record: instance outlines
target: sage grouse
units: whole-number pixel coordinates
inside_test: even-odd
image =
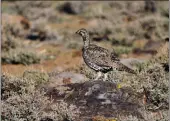
[[[102,75],[103,72],[104,74],[104,82],[107,78],[107,72],[114,70],[124,71],[129,72],[135,74],[135,71],[122,64],[118,58],[117,57],[115,52],[110,52],[106,49],[90,43],[90,39],[89,34],[86,29],[84,29],[82,28],[75,33],[78,34],[82,37],[84,44],[82,51],[82,55],[84,60],[87,65],[88,66],[92,69],[98,72],[98,75],[95,80],[98,80]]]

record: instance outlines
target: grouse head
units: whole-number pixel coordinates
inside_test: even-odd
[[[88,36],[88,33],[86,29],[82,28],[83,29],[80,29],[75,33],[78,34],[83,37],[83,38]]]

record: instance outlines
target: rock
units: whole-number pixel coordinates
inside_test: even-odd
[[[53,82],[56,83],[58,84],[56,85],[61,85],[69,83],[80,83],[84,82],[85,78],[85,76],[84,75],[71,72],[61,72],[61,73],[54,75],[50,78],[50,80],[53,84]]]
[[[69,88],[64,86],[64,85],[71,84],[79,83],[83,83],[85,79],[85,78],[86,77],[81,74],[79,74],[71,72],[62,72],[57,74],[53,73],[49,74],[50,75],[50,79],[49,83],[47,83],[41,87],[46,90],[48,95],[53,95],[54,98],[59,99],[64,97],[66,93],[67,93],[71,92],[68,90]]]
[[[92,117],[98,115],[102,116],[118,118],[119,116],[132,115],[142,119],[143,117],[139,110],[142,108],[142,107],[139,101],[139,95],[135,94],[131,89],[127,88],[118,88],[116,84],[111,82],[105,82],[101,80],[96,81],[92,80],[91,81],[87,81],[83,83],[72,83],[63,85],[63,88],[67,88],[62,93],[62,98],[64,98],[64,100],[70,104],[73,104],[80,108],[80,110],[83,120],[88,119],[87,117]],[[58,97],[60,93],[61,90],[57,87],[56,86],[54,91],[54,89],[49,90],[54,92],[48,93],[48,95],[54,99],[59,99]]]

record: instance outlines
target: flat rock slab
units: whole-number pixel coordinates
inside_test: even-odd
[[[50,75],[50,82],[51,84],[56,86],[59,85],[71,84],[76,83],[80,83],[84,82],[85,79],[86,81],[86,77],[84,75],[76,73],[70,72],[60,72],[62,73],[52,75],[51,77]]]
[[[48,95],[53,95],[53,98],[56,98],[56,100],[62,99],[66,96],[65,95],[69,93],[71,91],[68,91],[69,87],[63,85],[72,84],[83,83],[86,79],[86,77],[84,75],[76,73],[70,72],[63,72],[59,73],[53,73],[49,74],[50,78],[49,77],[49,82],[48,82],[41,86],[44,90],[45,88],[45,92],[46,90]]]
[[[62,91],[63,96],[63,100],[67,102],[69,104],[73,104],[77,106],[80,110],[81,114],[80,118],[86,120],[94,116],[98,115],[106,117],[110,117],[117,118],[122,116],[126,116],[130,115],[138,117],[139,119],[143,119],[143,117],[140,111],[144,108],[143,107],[140,100],[141,95],[135,93],[134,91],[128,88],[118,88],[116,84],[112,82],[105,82],[101,80],[96,81],[90,80],[92,81],[87,81],[83,83],[78,83],[66,84],[62,87],[66,89],[63,93]],[[52,94],[49,90],[48,94],[57,100],[60,94],[60,89],[56,89]]]

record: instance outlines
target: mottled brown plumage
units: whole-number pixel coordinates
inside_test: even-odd
[[[82,36],[84,44],[82,51],[83,53],[82,55],[85,62],[89,67],[98,72],[101,72],[106,73],[114,69],[115,70],[124,71],[129,72],[135,74],[135,71],[122,64],[117,56],[117,54],[113,51],[114,52],[110,52],[106,49],[90,43],[90,40],[88,32],[84,29],[81,29],[76,32],[76,33]]]

